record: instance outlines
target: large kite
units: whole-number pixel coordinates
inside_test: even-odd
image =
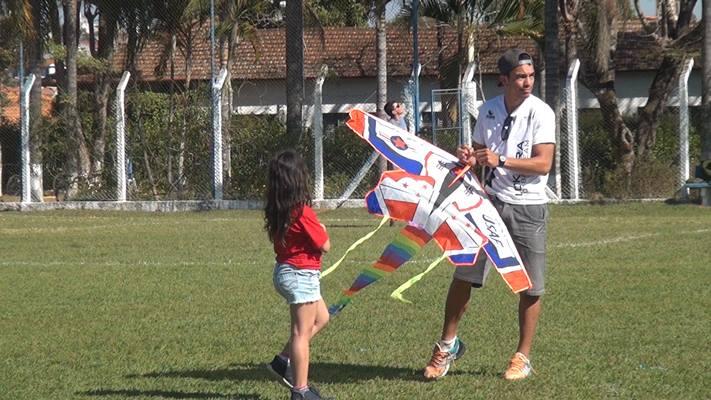
[[[355,293],[398,268],[410,259],[430,240],[434,240],[443,252],[442,257],[431,265],[425,273],[446,257],[454,266],[472,266],[482,250],[513,292],[517,293],[531,288],[531,283],[518,253],[505,225],[473,173],[465,169],[453,155],[385,121],[355,108],[349,114],[351,119],[346,123],[349,128],[400,169],[384,172],[378,184],[365,197],[367,209],[369,213],[408,222],[408,226],[404,228],[373,265],[365,268],[337,303],[328,308],[332,314],[337,314],[349,303]],[[401,299],[402,291],[418,280],[424,273],[412,279],[392,295]],[[324,273],[330,273],[335,266]]]

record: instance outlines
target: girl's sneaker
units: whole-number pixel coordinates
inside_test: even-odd
[[[310,385],[307,390],[303,392],[299,392],[292,390],[291,395],[291,400],[330,400],[326,398],[322,398],[320,394],[316,388]]]
[[[277,377],[282,384],[289,388],[293,388],[293,376],[290,364],[288,360],[285,360],[278,355],[276,355],[270,363],[266,365],[267,369],[276,377]]]

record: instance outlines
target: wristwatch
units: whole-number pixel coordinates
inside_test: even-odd
[[[507,159],[508,158],[504,155],[499,155],[498,167],[504,167]]]

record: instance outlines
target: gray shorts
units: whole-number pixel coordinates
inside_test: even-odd
[[[273,280],[274,286],[278,293],[285,299],[288,304],[299,304],[313,302],[317,301],[321,299],[320,286],[320,270],[299,269],[289,264],[282,264],[276,263],[273,273]]]
[[[545,258],[546,242],[546,227],[549,213],[547,205],[517,205],[505,203],[495,198],[491,201],[497,209],[503,221],[507,227],[522,260],[533,286],[525,293],[532,296],[541,296],[544,292],[544,278],[546,266]],[[474,266],[464,266],[455,268],[454,278],[471,283],[473,287],[483,287],[491,267],[485,254],[482,250]]]

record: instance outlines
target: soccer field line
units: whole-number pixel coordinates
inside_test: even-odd
[[[661,236],[667,233],[658,232],[656,233],[641,234],[639,235],[623,236],[600,240],[584,242],[562,243],[549,245],[549,248],[566,248],[587,247],[633,241],[652,237]],[[675,234],[698,234],[711,232],[711,229],[697,229],[695,230],[681,231]]]
[[[144,266],[149,267],[162,267],[166,266],[175,267],[215,267],[249,265],[264,265],[268,267],[272,266],[273,260],[264,260],[266,261],[250,260],[202,261],[178,261],[174,262],[158,261],[148,261],[126,262],[110,261],[98,262],[89,260],[67,261],[50,261],[46,262],[30,261],[16,261],[8,260],[0,261],[0,267],[21,266],[27,266],[31,267],[44,266],[48,267],[59,266],[87,266],[110,267]],[[663,235],[665,233],[650,233],[646,234],[623,236],[595,241],[551,244],[548,248],[569,248],[599,246],[635,241]],[[354,264],[367,265],[373,262],[373,259],[345,259],[344,264]],[[676,234],[702,234],[711,232],[711,228],[697,229],[677,232]],[[437,258],[428,258],[424,259],[414,259],[409,263],[428,263],[433,261]]]
[[[145,226],[183,226],[187,223],[194,225],[207,224],[215,222],[243,222],[247,220],[257,220],[262,221],[262,219],[237,219],[215,218],[202,221],[194,221],[196,220],[186,221],[181,220],[169,221],[159,220],[147,222],[135,222],[121,223],[120,221],[110,224],[79,226],[56,226],[34,227],[8,228],[0,228],[0,234],[11,235],[25,235],[29,233],[51,233],[74,232],[101,230],[115,230],[119,228],[131,228]],[[338,219],[326,220],[326,222],[334,223],[343,222],[362,222],[363,219],[352,218],[350,219]],[[378,224],[365,224],[357,227],[370,228]]]

